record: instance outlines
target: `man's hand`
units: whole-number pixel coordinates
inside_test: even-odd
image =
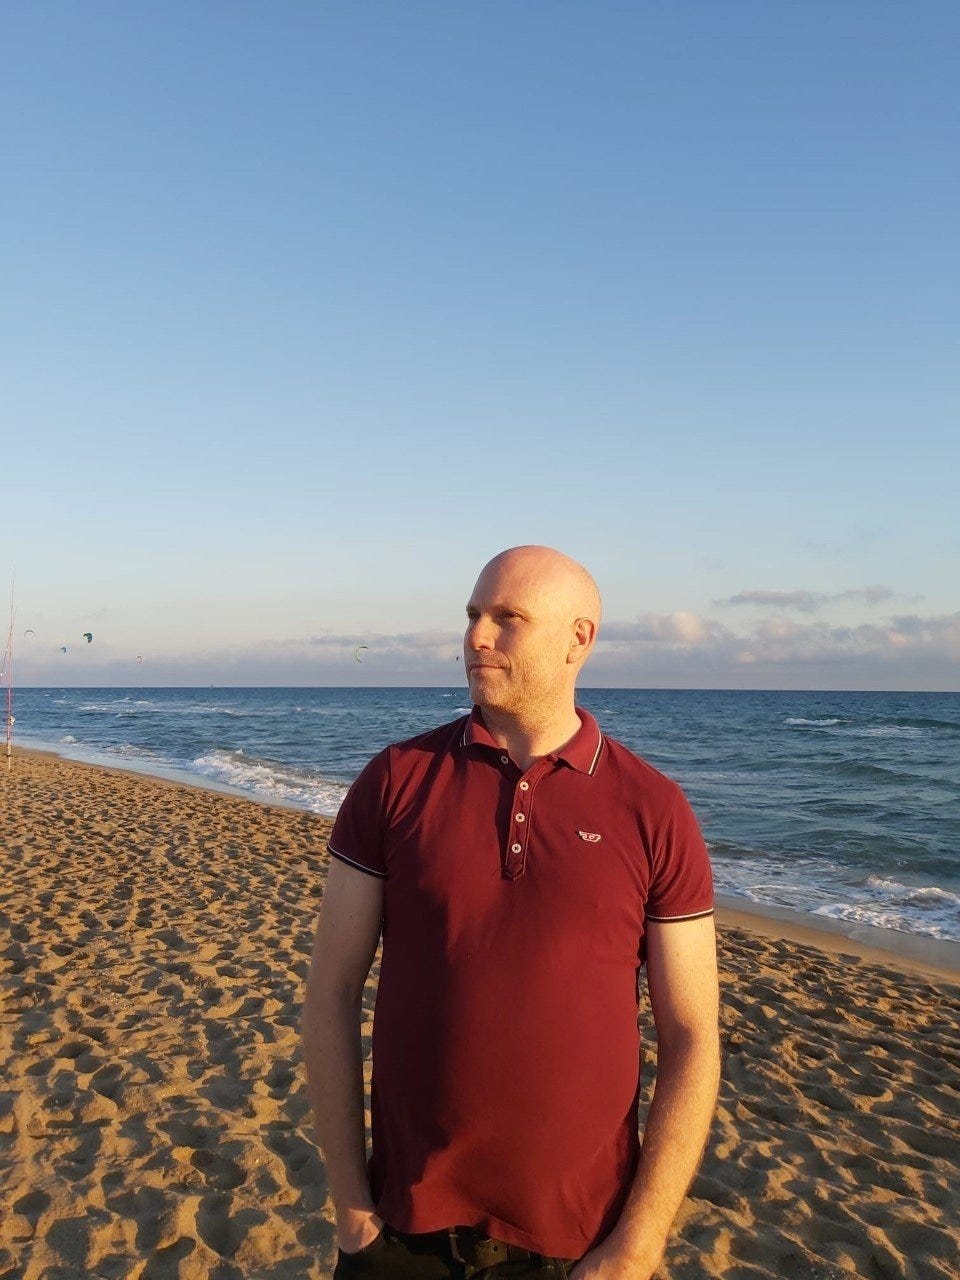
[[[615,1230],[605,1239],[582,1257],[571,1272],[570,1280],[651,1280],[663,1256],[663,1246],[630,1244]]]
[[[348,1210],[337,1221],[338,1247],[345,1253],[355,1253],[374,1241],[383,1229],[384,1222],[372,1211]]]

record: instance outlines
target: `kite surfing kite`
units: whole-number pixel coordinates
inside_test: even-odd
[[[355,659],[358,663],[362,663],[362,659],[360,658],[360,654],[361,650],[367,650],[369,646],[365,645],[360,645],[355,649],[354,654]]]
[[[83,633],[83,636],[86,640],[88,644],[92,643],[93,635],[90,631]]]

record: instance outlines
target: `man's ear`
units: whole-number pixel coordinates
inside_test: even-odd
[[[597,626],[590,618],[577,618],[574,627],[574,633],[569,646],[567,657],[567,663],[579,663],[585,660],[596,638]]]

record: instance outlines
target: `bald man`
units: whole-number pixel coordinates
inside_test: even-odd
[[[701,1157],[716,1099],[719,1072],[718,1003],[711,871],[698,824],[679,786],[603,732],[575,700],[575,682],[598,637],[601,598],[588,571],[550,547],[524,546],[502,552],[483,569],[467,604],[464,658],[473,705],[470,715],[385,750],[367,765],[345,798],[330,840],[331,859],[306,992],[302,1036],[311,1099],[337,1221],[337,1280],[547,1280],[649,1280],[662,1257],[668,1233]],[[639,1089],[639,983],[644,966],[657,1033],[658,1075],[641,1147],[637,1117]],[[372,1154],[367,1162],[360,1025],[362,991],[382,932],[383,948],[373,1033]]]

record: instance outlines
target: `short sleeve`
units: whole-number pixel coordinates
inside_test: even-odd
[[[695,815],[682,790],[678,786],[675,799],[657,833],[653,853],[653,869],[646,909],[647,921],[682,921],[709,915],[713,912],[713,877],[707,849]]]
[[[330,855],[359,870],[384,879],[387,874],[383,845],[386,805],[389,780],[389,748],[369,762],[351,785],[337,815],[328,845]]]

